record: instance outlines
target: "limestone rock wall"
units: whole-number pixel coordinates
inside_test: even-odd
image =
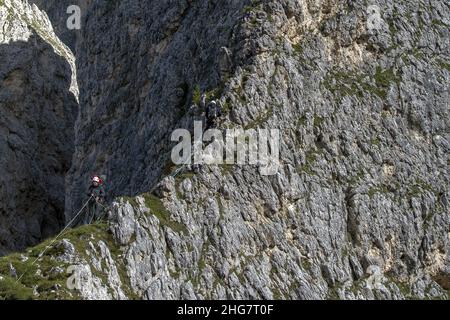
[[[0,2],[0,93],[0,181],[0,254],[33,245],[58,231],[64,222],[65,175],[70,166],[73,150],[74,124],[78,111],[78,105],[76,99],[77,87],[73,75],[73,57],[70,52],[57,38],[45,13],[23,1],[12,1],[6,0]]]

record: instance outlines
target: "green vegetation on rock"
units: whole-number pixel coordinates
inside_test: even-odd
[[[148,194],[143,194],[145,201],[145,205],[150,209],[150,213],[159,219],[161,225],[165,226],[171,229],[176,232],[187,234],[188,232],[186,226],[181,223],[174,221],[170,218],[170,214],[165,207],[161,199],[152,194],[146,193]]]

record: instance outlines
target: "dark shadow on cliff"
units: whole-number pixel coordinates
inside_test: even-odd
[[[71,81],[71,71],[69,65],[65,59],[57,55],[50,46],[34,33],[27,42],[21,41],[0,45],[0,209],[0,255],[13,251],[20,250],[35,244],[59,231],[64,223],[64,199],[65,195],[64,178],[70,166],[73,150],[74,123],[78,112],[78,106],[74,96],[69,90]]]
[[[94,174],[106,174],[106,187],[109,198],[125,195],[132,196],[149,191],[174,166],[170,159],[172,145],[169,137],[176,128],[192,128],[192,119],[188,114],[193,101],[194,91],[198,88],[204,93],[208,92],[209,99],[220,98],[227,79],[249,54],[239,34],[233,39],[233,30],[241,21],[244,1],[223,1],[213,6],[205,2],[172,2],[150,1],[144,3],[134,0],[124,5],[119,2],[94,2],[87,15],[80,36],[81,41],[77,44],[77,68],[80,90],[80,115],[76,131],[76,147],[73,165],[68,175],[66,210],[67,218],[71,218],[82,206],[85,200],[90,176]],[[234,58],[226,54],[236,52]]]

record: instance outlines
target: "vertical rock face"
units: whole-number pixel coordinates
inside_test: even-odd
[[[47,16],[36,8],[23,1],[6,1],[0,1],[0,89],[0,222],[0,254],[32,245],[58,231],[64,221],[64,177],[70,165],[73,151],[74,124],[78,110],[75,93],[77,92],[76,83],[72,77],[71,64],[74,65],[70,52],[57,38],[54,34]]]
[[[67,180],[68,188],[67,214],[78,211],[91,173],[101,173],[107,176],[109,192],[112,197],[127,194],[132,195],[149,190],[155,183],[169,160],[170,144],[170,133],[184,123],[195,86],[209,91],[220,86],[225,75],[219,72],[219,59],[222,47],[229,45],[244,4],[240,1],[222,1],[216,4],[187,1],[114,1],[106,3],[94,2],[88,7],[76,51],[79,77],[81,110],[76,129],[76,149],[73,166]]]
[[[67,183],[66,214],[70,217],[81,205],[90,173],[105,173],[111,197],[129,195],[113,202],[109,224],[75,231],[59,243],[62,254],[55,260],[74,265],[90,279],[78,293],[84,299],[118,298],[171,299],[272,299],[371,299],[448,298],[449,282],[450,176],[449,172],[450,134],[449,82],[450,78],[449,37],[450,9],[445,1],[379,1],[378,7],[367,6],[366,1],[265,0],[261,1],[91,1],[85,8],[83,26],[76,44],[81,110],[76,126],[76,149]],[[178,176],[159,179],[169,170],[170,135],[172,130],[192,123],[191,104],[200,104],[198,90],[219,101],[226,111],[219,128],[235,127],[280,129],[281,136],[281,167],[275,176],[262,176],[254,166],[186,166]],[[144,193],[158,183],[155,194]]]
[[[90,172],[107,174],[111,196],[134,194],[151,189],[166,165],[171,131],[185,124],[196,86],[218,99],[228,112],[221,127],[276,128],[282,132],[281,168],[275,176],[264,177],[253,167],[202,166],[173,181],[165,180],[160,196],[165,215],[149,205],[133,208],[118,206],[123,218],[113,229],[125,249],[128,272],[139,295],[148,298],[327,298],[389,298],[441,296],[445,293],[440,285],[448,286],[449,216],[449,47],[448,40],[449,6],[442,1],[420,1],[416,3],[384,1],[376,7],[368,7],[365,1],[284,1],[138,1],[95,3],[89,7],[82,37],[77,46],[82,108],[77,128],[76,151],[69,179],[68,213],[78,209]],[[185,226],[185,232],[174,232],[168,221]],[[154,213],[150,220],[137,218],[146,212]],[[378,279],[375,286],[365,287],[365,281]]]

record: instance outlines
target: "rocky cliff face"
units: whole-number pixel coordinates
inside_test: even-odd
[[[185,126],[194,88],[198,86],[205,90],[211,90],[224,85],[225,75],[220,68],[220,62],[225,52],[225,47],[236,41],[232,39],[234,29],[239,22],[244,4],[240,1],[224,1],[219,5],[193,3],[189,1],[162,1],[156,2],[129,1],[104,3],[96,2],[89,7],[76,51],[77,55],[80,89],[81,111],[76,131],[76,150],[72,169],[67,180],[69,187],[67,208],[69,213],[80,207],[91,174],[96,172],[106,175],[111,197],[122,195],[133,195],[147,191],[156,183],[162,172],[169,165],[170,135],[174,129]]]
[[[366,1],[185,1],[129,1],[89,2],[76,48],[81,110],[76,126],[76,149],[67,183],[66,214],[69,218],[81,206],[89,175],[94,172],[106,174],[111,197],[121,196],[113,203],[109,223],[70,231],[32,270],[19,290],[32,297],[47,297],[176,299],[232,298],[281,299],[362,299],[449,298],[449,138],[449,38],[450,8],[444,1],[379,1],[377,7],[367,6]],[[198,90],[221,103],[226,113],[219,127],[274,128],[281,130],[281,168],[275,176],[261,176],[258,168],[250,166],[185,166],[179,176],[163,178],[174,169],[169,162],[170,134],[175,128],[190,127],[193,117],[189,106],[199,103]],[[21,272],[37,249],[1,260],[0,270],[6,270],[10,261]],[[72,292],[65,285],[64,269],[71,265],[83,284]],[[47,288],[47,279],[55,279],[56,287]],[[157,183],[155,192],[145,194]],[[18,288],[7,287],[9,294]]]
[[[91,5],[92,0],[28,0],[28,3],[36,5],[41,10],[47,14],[52,24],[56,36],[68,47],[74,52],[75,50],[77,39],[80,34],[80,30],[75,28],[68,28],[67,24],[67,20],[74,21],[68,18],[74,14],[74,11],[69,9],[74,5],[80,7],[81,11],[81,20],[83,20],[87,13],[87,7]]]
[[[30,246],[53,234],[60,229],[64,221],[64,176],[70,166],[73,149],[73,126],[78,112],[76,98],[77,91],[75,79],[72,75],[70,64],[74,65],[69,52],[53,33],[50,22],[44,13],[22,1],[0,1],[0,105],[0,124],[1,129],[0,148],[1,157],[0,164],[0,254]]]

